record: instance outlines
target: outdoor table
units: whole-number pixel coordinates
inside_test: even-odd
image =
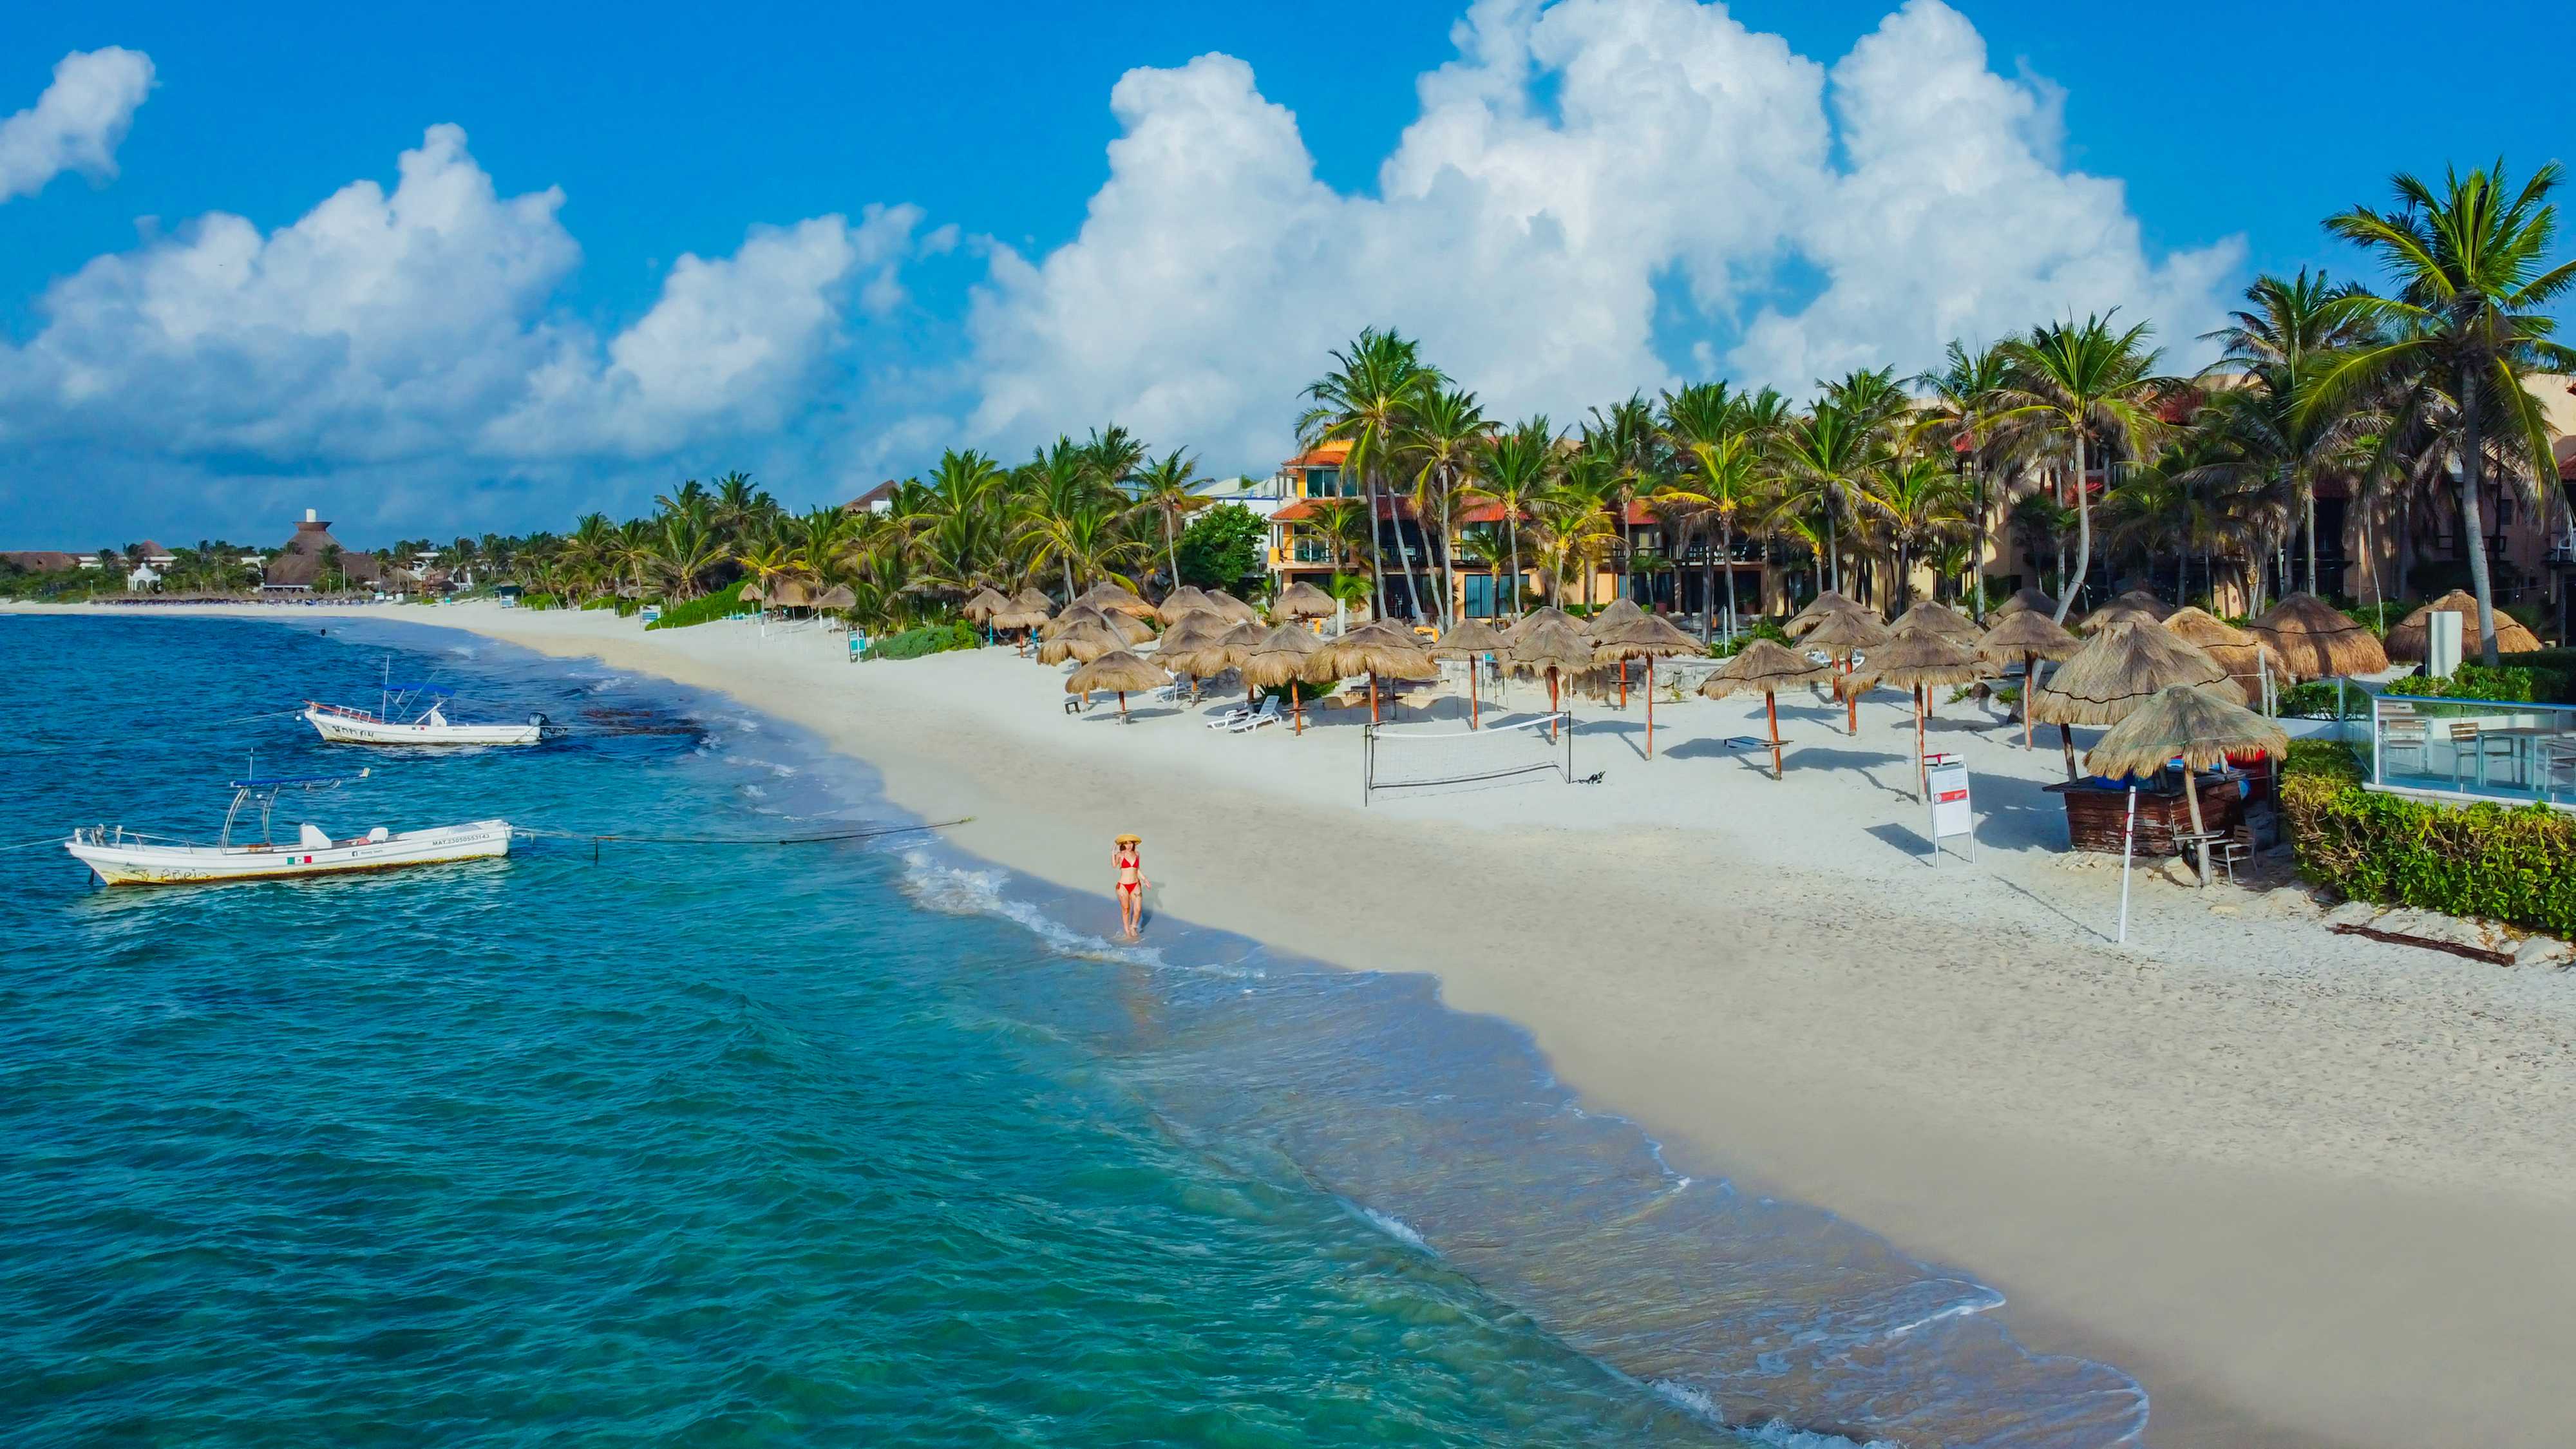
[[[2538,742],[2549,738],[2566,737],[2576,742],[2565,728],[2550,725],[2516,726],[2480,729],[2480,738],[2499,738],[2507,740],[2511,746],[2515,773],[2514,782],[2520,788],[2531,789],[2533,776],[2531,767]],[[2479,762],[2479,782],[2483,787],[2487,782],[2483,753]]]

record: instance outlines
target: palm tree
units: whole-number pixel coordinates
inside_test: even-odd
[[[1103,430],[1095,428],[1081,450],[1093,476],[1104,490],[1117,490],[1134,480],[1150,454],[1145,444],[1121,426],[1114,424]]]
[[[1948,448],[1959,470],[1974,477],[1970,556],[1967,572],[1973,616],[1982,623],[1985,616],[1984,570],[1992,521],[1992,481],[2005,456],[2006,442],[1992,420],[1993,404],[2009,378],[2010,356],[2001,345],[1989,345],[1973,352],[1956,339],[1947,345],[1943,365],[1914,379],[1932,395],[1915,427],[1919,435]]]
[[[1831,554],[1831,586],[1839,591],[1843,586],[1838,514],[1854,506],[1869,474],[1881,464],[1885,455],[1881,433],[1885,421],[1869,414],[1848,412],[1830,400],[1820,400],[1807,416],[1796,421],[1780,439],[1774,456],[1787,498],[1803,498],[1822,511],[1824,524],[1823,550],[1819,557],[1820,571],[1826,554]]]
[[[1437,388],[1430,390],[1408,426],[1402,450],[1403,464],[1413,469],[1412,503],[1426,539],[1433,536],[1435,520],[1441,583],[1439,625],[1444,634],[1452,627],[1452,601],[1456,593],[1456,575],[1451,550],[1456,502],[1469,486],[1482,444],[1492,434],[1494,425],[1484,416],[1475,394],[1461,390]]]
[[[2152,330],[2146,323],[2115,331],[2109,314],[2088,316],[2084,322],[2048,323],[2002,344],[2009,363],[2009,379],[1996,395],[1996,419],[2043,454],[2067,458],[2076,495],[2076,557],[2073,578],[2063,583],[2055,617],[2061,624],[2077,599],[2089,571],[2092,540],[2090,498],[2086,480],[2090,439],[2097,434],[2134,457],[2146,451],[2163,430],[2154,406],[2174,384],[2152,372],[2159,353],[2145,345]]]
[[[2305,395],[2320,367],[2336,354],[2371,340],[2358,284],[2333,284],[2325,273],[2301,269],[2293,279],[2264,274],[2245,290],[2246,306],[2230,313],[2228,325],[2203,335],[2202,340],[2222,344],[2221,360],[2212,370],[2237,373],[2239,384],[2211,397],[2208,422],[2235,439],[2249,466],[2270,466],[2305,531],[2306,590],[2319,594],[2314,486],[2320,461],[2339,451],[2360,411],[2356,406],[2310,407]]]
[[[1366,328],[1348,349],[1332,352],[1336,370],[1310,383],[1304,392],[1311,404],[1298,422],[1301,445],[1311,448],[1325,441],[1340,440],[1350,445],[1343,465],[1362,477],[1371,522],[1370,561],[1374,603],[1380,618],[1386,615],[1386,596],[1378,526],[1380,475],[1398,450],[1412,415],[1446,379],[1419,359],[1417,344],[1393,332]]]
[[[1177,532],[1180,519],[1214,501],[1195,492],[1198,476],[1195,463],[1177,448],[1134,474],[1136,507],[1160,518],[1171,585],[1175,590],[1182,583],[1177,562]]]
[[[1653,409],[1641,392],[1613,405],[1607,416],[1597,407],[1591,409],[1592,422],[1582,429],[1582,447],[1605,460],[1610,481],[1604,491],[1605,505],[1615,509],[1621,574],[1620,595],[1627,594],[1634,555],[1630,515],[1635,500],[1655,487],[1663,475],[1662,438]]]
[[[1662,426],[1675,453],[1686,466],[1680,480],[1660,486],[1658,494],[1676,499],[1698,524],[1703,537],[1703,641],[1712,639],[1718,614],[1716,572],[1719,558],[1726,562],[1725,631],[1731,641],[1737,626],[1732,551],[1737,519],[1759,513],[1765,485],[1760,455],[1766,436],[1744,399],[1731,393],[1724,383],[1704,383],[1664,394]],[[1713,529],[1716,548],[1705,546]]]
[[[1919,456],[1886,462],[1867,479],[1858,499],[1861,509],[1879,523],[1894,554],[1894,600],[1890,612],[1910,604],[1911,564],[1916,554],[1969,531],[1965,489],[1958,475],[1931,457]]]
[[[1481,447],[1472,493],[1499,506],[1509,547],[1512,612],[1518,612],[1523,577],[1519,529],[1539,499],[1553,486],[1560,462],[1557,437],[1548,418],[1540,414],[1508,430],[1491,435]]]
[[[729,547],[718,538],[699,510],[676,511],[663,519],[652,553],[654,570],[669,584],[675,604],[695,597],[702,579],[731,556]]]
[[[1075,520],[1094,513],[1105,513],[1113,493],[1100,477],[1093,457],[1068,437],[1060,436],[1050,448],[1038,450],[1014,480],[1020,496],[1018,540],[1035,548],[1038,559],[1054,559],[1060,566],[1067,602],[1077,595],[1076,560],[1081,551],[1055,546],[1074,537]],[[1086,537],[1097,529],[1085,523]]]
[[[748,475],[735,470],[717,479],[710,500],[710,525],[728,540],[748,539],[779,514],[779,506],[766,492],[757,488]]]
[[[2576,370],[2576,352],[2552,340],[2557,324],[2544,310],[2576,284],[2576,260],[2544,267],[2556,237],[2556,209],[2548,199],[2564,174],[2556,163],[2544,165],[2516,192],[2500,159],[2491,170],[2449,171],[2439,192],[2408,173],[2393,178],[2398,206],[2386,213],[2360,206],[2327,220],[2329,232],[2379,256],[2398,292],[2394,298],[2357,297],[2355,310],[2387,331],[2386,339],[2356,348],[2324,369],[2307,402],[2321,411],[2372,387],[2388,389],[2400,427],[2446,413],[2456,450],[2461,533],[2467,542],[2484,662],[2498,665],[2493,596],[2479,496],[2492,445],[2528,486],[2555,475],[2548,422],[2525,382],[2535,372]]]

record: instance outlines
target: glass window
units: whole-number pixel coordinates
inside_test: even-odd
[[[1318,466],[1307,469],[1308,496],[1328,498],[1341,496],[1340,468],[1334,466]]]

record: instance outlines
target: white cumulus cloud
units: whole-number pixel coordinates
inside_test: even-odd
[[[115,175],[115,152],[154,82],[154,66],[148,55],[116,46],[93,51],[68,53],[54,68],[52,81],[33,106],[0,121],[0,201],[35,193],[67,169],[101,180]]]
[[[1287,444],[1296,391],[1363,325],[1398,326],[1497,411],[1556,413],[1680,380],[1658,339],[1658,309],[1677,296],[1689,314],[1678,345],[1739,379],[1796,389],[1852,366],[1925,367],[1950,337],[1989,338],[2063,312],[2122,306],[2187,339],[2217,317],[2216,287],[2242,260],[2236,241],[2161,258],[2150,256],[2118,182],[2065,169],[2058,158],[2056,94],[2043,83],[1996,75],[1971,24],[1937,0],[1911,0],[1830,68],[1696,0],[1480,0],[1453,31],[1460,56],[1418,82],[1421,111],[1380,166],[1376,194],[1343,194],[1319,181],[1292,114],[1261,96],[1248,65],[1222,54],[1124,75],[1110,96],[1122,132],[1075,239],[1034,260],[999,247],[970,317],[971,434],[1005,448],[1100,418],[1201,447],[1228,466],[1258,466]],[[1813,296],[1788,296],[1790,278],[1823,281]]]
[[[640,456],[671,448],[716,429],[772,426],[808,402],[812,367],[840,338],[846,291],[856,282],[880,308],[901,294],[893,269],[914,246],[915,208],[870,208],[856,227],[833,215],[782,228],[755,227],[732,257],[681,257],[647,314],[603,341],[552,302],[580,262],[580,249],[557,215],[565,198],[557,188],[505,197],[471,156],[462,129],[440,124],[399,158],[396,187],[352,181],[291,224],[265,234],[242,217],[217,212],[131,252],[98,257],[49,288],[35,304],[44,325],[23,347],[0,351],[0,433],[41,441],[86,440],[180,457],[289,468],[358,467],[444,457],[479,468],[580,455]]]

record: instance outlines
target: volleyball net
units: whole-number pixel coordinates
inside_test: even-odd
[[[1562,711],[1478,728],[1367,726],[1364,745],[1364,805],[1380,791],[1476,786],[1550,774],[1572,782],[1572,715]]]

